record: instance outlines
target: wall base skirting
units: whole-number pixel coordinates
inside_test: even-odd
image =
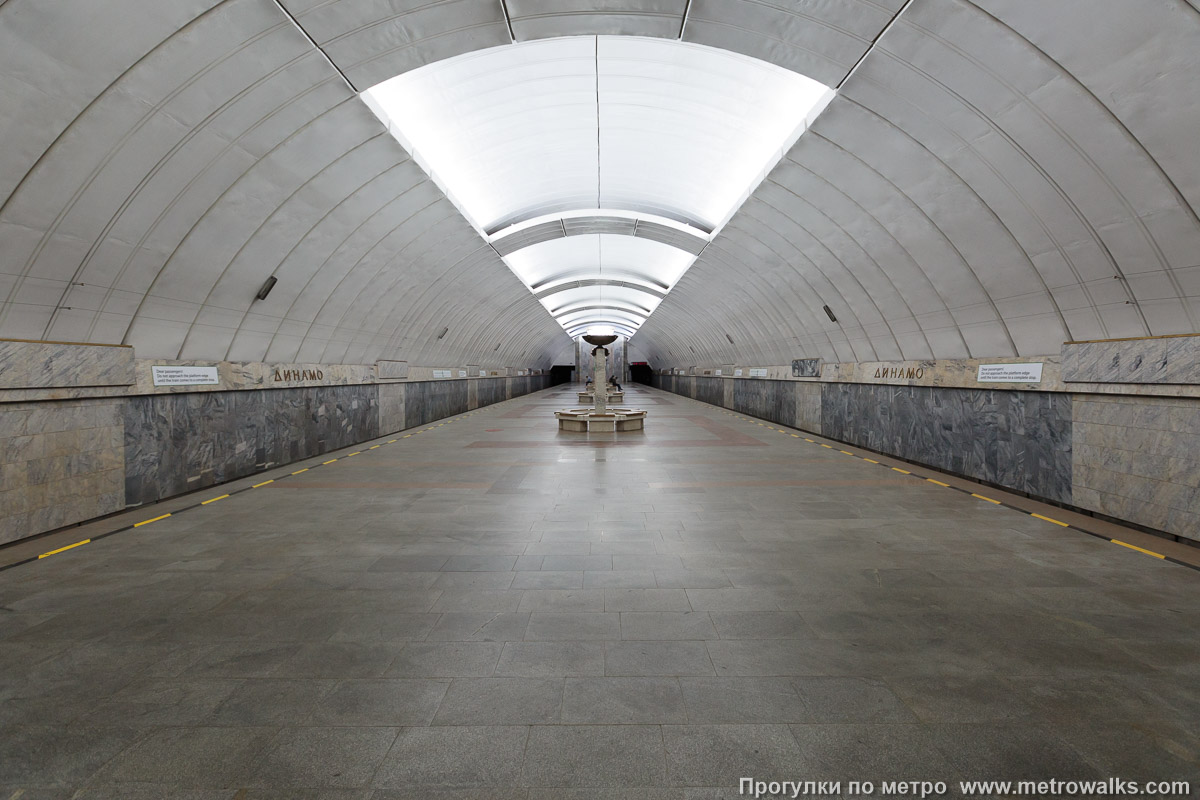
[[[902,386],[841,382],[803,382],[791,380],[730,380],[720,377],[654,374],[650,385],[710,404],[799,429],[1070,508],[1096,514],[1184,540],[1200,542],[1200,401],[1192,398],[924,386]]]
[[[546,388],[552,382],[549,375],[298,387],[184,392],[7,403],[0,408],[0,545],[277,467]]]

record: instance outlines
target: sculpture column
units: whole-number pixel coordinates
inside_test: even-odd
[[[593,381],[594,407],[594,413],[601,414],[606,413],[607,389],[606,367],[607,357],[607,349],[598,345],[593,351],[594,371]]]

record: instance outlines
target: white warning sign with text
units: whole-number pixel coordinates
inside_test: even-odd
[[[151,367],[154,386],[216,385],[220,383],[217,367],[191,366],[165,366],[155,365]]]
[[[979,364],[977,378],[978,383],[1040,383],[1042,379],[1042,373],[1043,363],[985,364]]]

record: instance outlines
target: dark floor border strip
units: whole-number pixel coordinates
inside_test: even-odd
[[[465,413],[445,418],[439,422],[430,421],[426,427],[402,435],[397,431],[342,448],[331,452],[335,453],[364,445],[368,442],[391,436],[396,438],[365,447],[361,450],[332,458],[323,462],[248,486],[228,491],[221,495],[209,498],[160,515],[92,536],[86,539],[54,549],[44,553],[0,566],[0,572],[39,561],[45,558],[89,544],[117,534],[126,532],[241,494],[347,459],[420,434],[478,413],[485,409],[493,408],[517,398],[510,398]],[[234,480],[249,480],[287,467],[274,467],[255,474],[244,476]],[[215,486],[206,488],[219,488],[221,484]],[[118,513],[133,513],[131,510]],[[313,455],[312,459],[321,458]],[[300,460],[296,465],[304,463]]]
[[[920,480],[954,490],[1004,508],[1012,510],[1072,530],[1175,564],[1186,567],[1195,571],[1200,571],[1200,564],[1195,564],[1118,540],[1104,534],[1015,506],[1009,503],[982,495],[965,488],[954,486],[920,473],[892,466],[849,451],[799,435],[805,433],[822,438],[829,438],[802,429],[785,426],[780,423],[748,416],[693,398],[686,398],[716,408],[723,413],[754,424],[798,438],[821,447],[843,453],[850,456]],[[893,458],[907,464],[913,464],[901,458],[879,453],[886,458]],[[859,446],[829,439],[834,442],[862,450]],[[961,476],[953,476],[963,480],[971,480]],[[788,433],[793,430],[801,433]]]

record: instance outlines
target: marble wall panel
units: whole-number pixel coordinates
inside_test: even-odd
[[[733,391],[733,410],[763,419],[794,427],[796,422],[796,383],[766,380],[735,380]]]
[[[408,361],[384,360],[376,361],[375,369],[377,378],[381,380],[397,380],[407,378],[408,374]]]
[[[405,428],[412,428],[444,417],[467,412],[467,394],[466,381],[458,380],[412,382],[406,385]]]
[[[475,381],[479,407],[482,407],[504,401],[506,397],[506,386],[507,378],[482,378]]]
[[[1152,384],[1200,384],[1200,336],[1179,336],[1130,340],[1066,343],[1062,346],[1062,373],[1064,381],[1079,382]]]
[[[722,378],[712,377],[698,377],[693,379],[696,387],[694,398],[703,402],[718,406],[722,406],[724,402],[724,391],[726,380]]]
[[[25,389],[71,387],[126,386],[135,383],[134,352],[131,347],[99,345],[87,345],[51,342],[32,342],[0,339],[0,389]]]
[[[405,405],[406,383],[385,383],[378,385],[379,430],[380,434],[395,432],[405,428]]]
[[[72,401],[8,404],[0,412],[0,544],[118,511],[124,506],[124,469],[121,400],[76,400]]]
[[[820,384],[810,383],[796,383],[795,388],[795,418],[794,427],[821,434],[822,428],[821,416],[822,410],[822,388]]]
[[[1200,402],[1183,399],[1075,395],[1073,405],[1073,501],[1081,507],[1200,541]]]
[[[1071,503],[1072,423],[1070,396],[1052,393],[881,386],[854,384],[825,384],[822,399],[822,435],[1059,502]]]
[[[314,456],[379,435],[379,413],[376,386],[324,386],[304,389],[152,395],[131,398],[124,404],[125,498],[127,505],[138,505],[240,477],[271,467]]]

